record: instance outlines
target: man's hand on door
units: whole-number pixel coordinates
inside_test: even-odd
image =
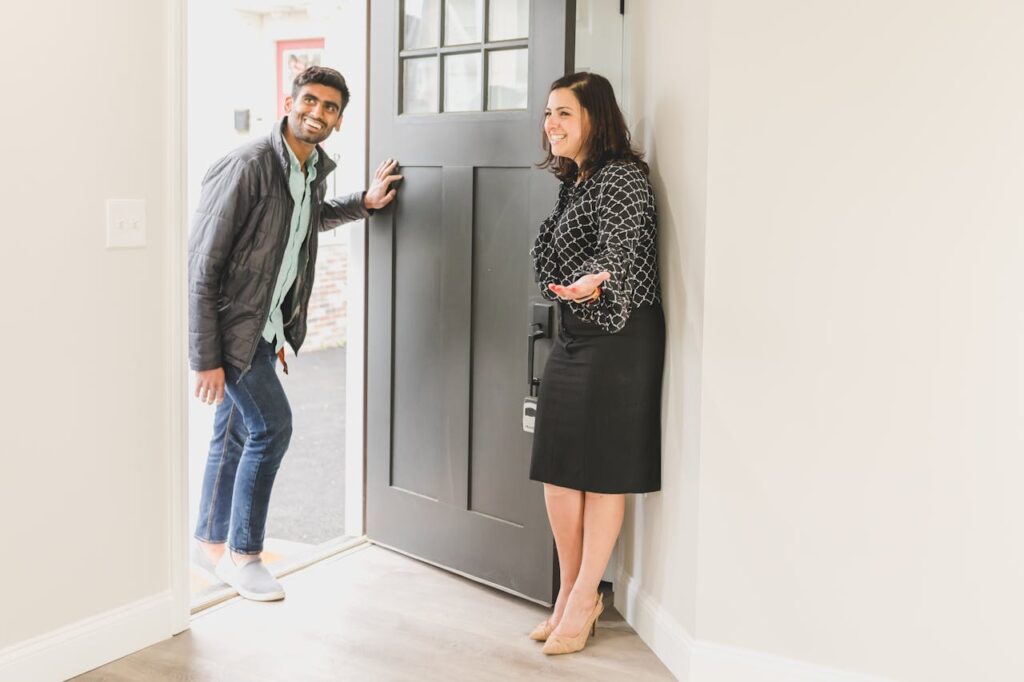
[[[392,172],[397,168],[398,162],[392,159],[387,159],[379,165],[367,190],[364,197],[364,206],[369,210],[375,210],[383,208],[393,201],[397,193],[397,189],[389,188],[390,184],[401,180],[404,176]]]

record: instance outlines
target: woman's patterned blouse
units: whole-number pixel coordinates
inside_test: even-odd
[[[656,239],[656,213],[653,192],[648,178],[636,163],[611,161],[577,186],[572,179],[562,183],[556,208],[542,224],[532,251],[537,281],[544,297],[553,301],[558,299],[547,287],[550,282],[568,286],[586,274],[611,273],[610,279],[601,285],[601,297],[591,303],[566,303],[578,318],[595,324],[613,334],[625,326],[632,311],[642,305],[660,302]]]

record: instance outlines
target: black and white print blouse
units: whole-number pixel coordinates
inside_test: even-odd
[[[608,163],[577,186],[571,179],[562,183],[556,208],[542,224],[532,251],[537,282],[545,299],[557,300],[557,296],[546,287],[550,282],[568,286],[584,275],[608,271],[612,277],[601,285],[601,296],[596,301],[585,303],[567,302],[575,316],[614,334],[625,326],[632,311],[642,305],[660,302],[656,239],[656,213],[653,192],[648,178],[636,163],[618,161]]]

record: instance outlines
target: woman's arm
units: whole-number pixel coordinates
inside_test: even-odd
[[[632,164],[611,164],[602,172],[597,211],[598,228],[596,249],[593,256],[582,263],[576,279],[588,274],[609,273],[610,277],[602,284],[599,298],[591,303],[569,303],[576,317],[592,322],[613,333],[624,327],[632,310],[636,254],[638,245],[646,227],[648,205],[650,200],[648,182],[640,169]]]
[[[558,200],[555,207],[549,215],[541,224],[538,236],[531,251],[531,256],[533,260],[536,279],[543,297],[549,300],[557,300],[557,296],[547,288],[547,283],[559,280],[558,271],[559,262],[556,256],[553,241],[553,233],[567,200],[569,188],[564,182],[560,188]]]

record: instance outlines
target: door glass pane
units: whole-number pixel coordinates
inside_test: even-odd
[[[438,41],[440,22],[440,0],[404,0],[404,37],[403,48],[408,50],[434,47],[438,47]]]
[[[525,109],[527,105],[528,63],[528,49],[517,49],[488,52],[488,100],[487,109],[492,110]]]
[[[403,60],[403,113],[436,113],[438,109],[438,57],[428,57]]]
[[[467,54],[446,56],[444,60],[445,74],[445,111],[481,111],[482,85],[481,53]]]
[[[524,38],[528,37],[529,21],[529,0],[489,0],[488,41],[495,41]]]
[[[445,0],[445,45],[457,45],[482,42],[482,29],[481,25],[482,13],[482,0]]]

